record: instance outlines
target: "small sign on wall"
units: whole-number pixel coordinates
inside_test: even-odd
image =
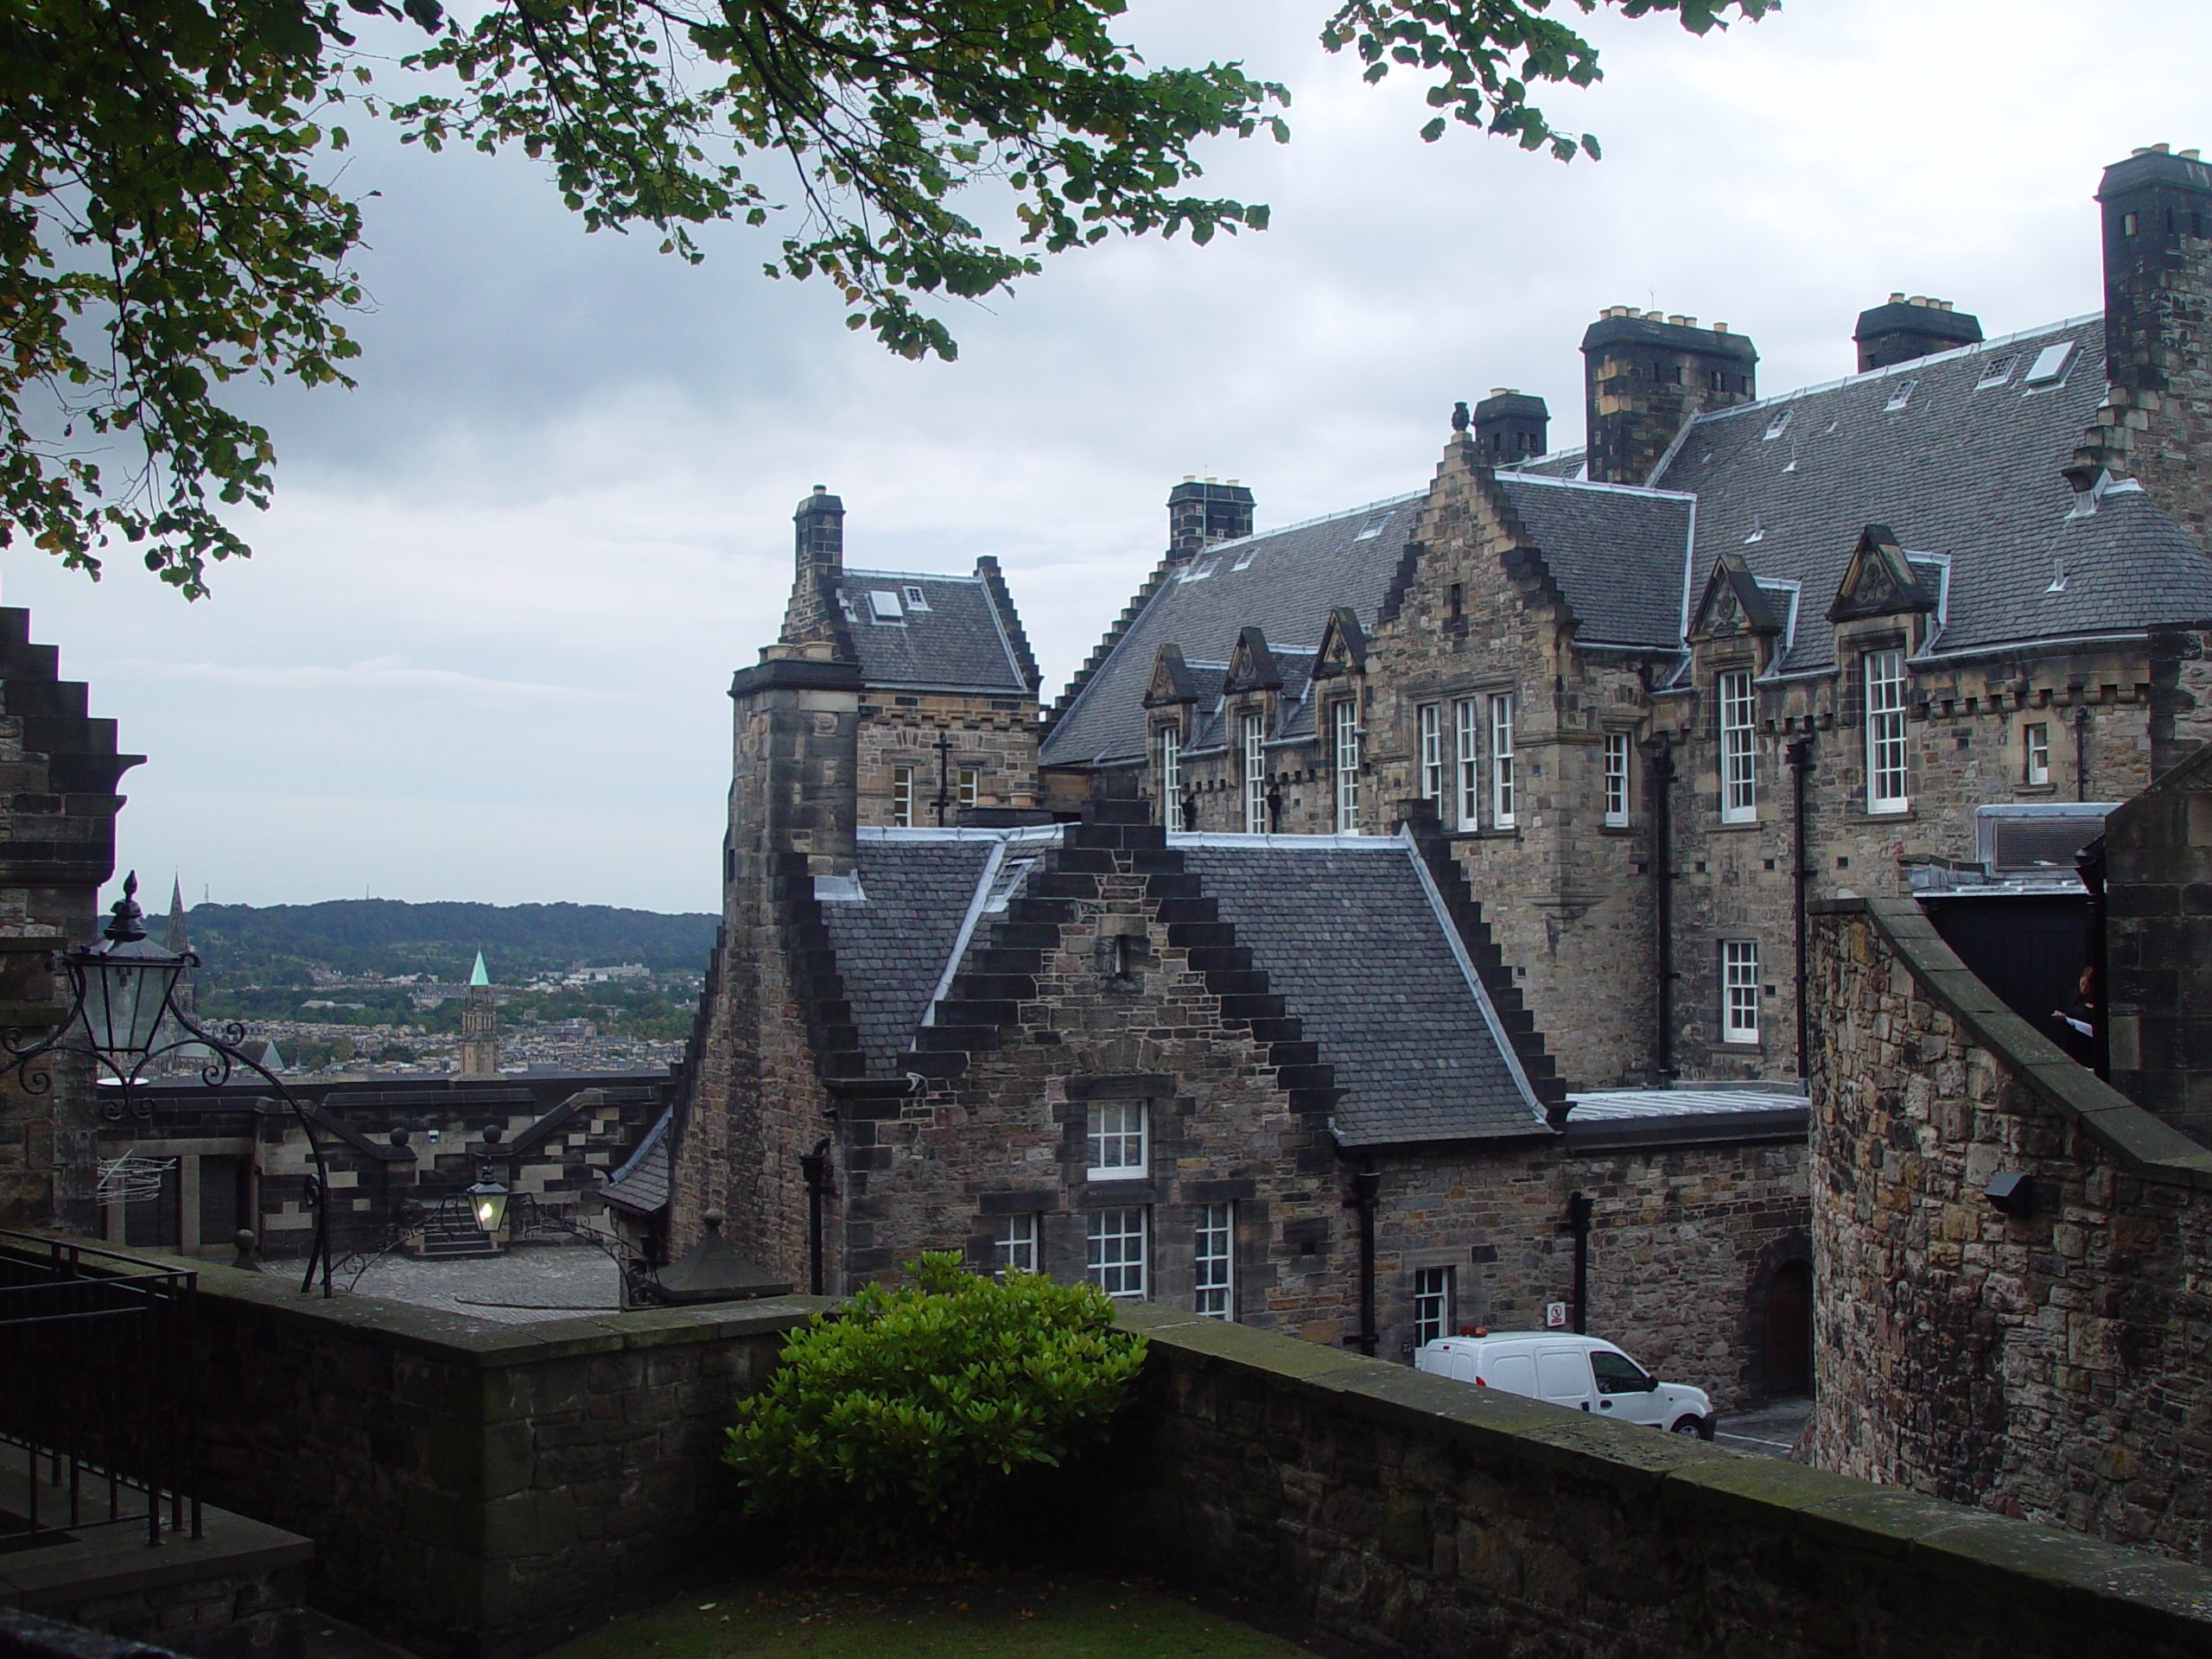
[[[1567,1304],[1557,1301],[1548,1303],[1545,1309],[1545,1321],[1547,1328],[1563,1329],[1568,1325]]]

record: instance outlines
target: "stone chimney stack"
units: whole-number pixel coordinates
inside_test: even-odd
[[[1860,313],[1853,336],[1858,349],[1858,369],[1863,372],[1978,343],[1984,338],[1979,319],[1972,314],[1957,312],[1950,302],[1892,292],[1886,303]]]
[[[2068,474],[2081,489],[2090,487],[2099,469],[2139,479],[2155,501],[2204,543],[2212,525],[2212,171],[2193,149],[2175,154],[2164,143],[2143,149],[2106,169],[2097,198],[2101,208],[2105,297],[2106,372],[2110,394]]]
[[[1547,454],[1548,409],[1543,398],[1510,388],[1495,388],[1489,397],[1476,404],[1472,412],[1473,432],[1482,463],[1493,467],[1506,466]]]
[[[1592,481],[1644,485],[1684,422],[1700,411],[1755,400],[1757,352],[1748,337],[1730,333],[1724,322],[1700,328],[1695,318],[1611,306],[1586,332],[1581,347],[1586,361],[1586,475]]]
[[[782,644],[798,644],[835,641],[844,632],[839,600],[842,568],[844,510],[840,498],[818,484],[795,510],[795,580],[781,637]]]
[[[1183,563],[1214,543],[1252,535],[1255,501],[1250,490],[1232,479],[1224,485],[1211,478],[1202,480],[1187,476],[1172,490],[1166,502],[1171,523],[1167,558],[1172,563]]]

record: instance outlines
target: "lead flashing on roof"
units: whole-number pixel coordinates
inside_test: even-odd
[[[1514,481],[1561,488],[1621,494],[1656,499],[1675,499],[1694,503],[1696,493],[1650,486],[1561,478],[1554,476],[1515,473]]]
[[[965,826],[860,826],[855,831],[856,840],[862,842],[985,842],[1054,843],[1060,839],[1065,825],[1056,824],[1010,827]]]

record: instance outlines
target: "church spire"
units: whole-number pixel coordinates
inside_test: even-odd
[[[168,919],[164,944],[168,951],[181,955],[189,950],[180,875],[174,878],[172,900]],[[175,1007],[188,1016],[197,1014],[195,975],[188,969],[176,980],[172,994]]]

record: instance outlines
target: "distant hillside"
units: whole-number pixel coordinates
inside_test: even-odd
[[[425,973],[448,981],[465,977],[480,948],[494,981],[512,983],[536,974],[575,967],[642,963],[656,971],[703,969],[719,918],[706,913],[673,914],[575,904],[499,906],[464,903],[413,904],[387,899],[346,899],[305,906],[257,906],[202,904],[187,912],[190,942],[215,980],[232,982],[305,982],[310,965],[346,974]],[[156,939],[162,938],[165,919],[156,913],[147,919]]]

